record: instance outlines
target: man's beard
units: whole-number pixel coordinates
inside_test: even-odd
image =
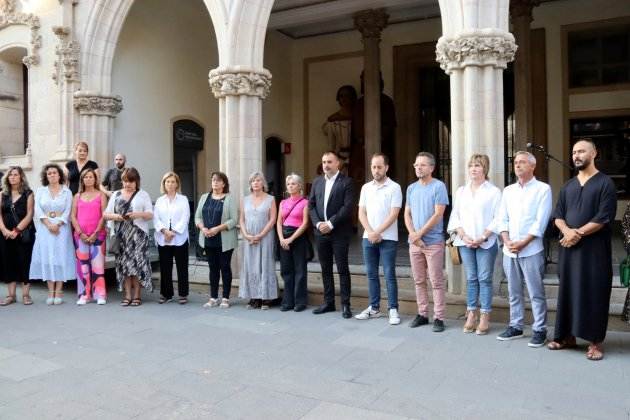
[[[116,164],[116,165],[118,169],[122,169],[124,167],[125,163],[120,163],[122,164]]]
[[[575,160],[574,162],[574,166],[580,171],[587,169],[590,165],[591,164],[591,160],[589,159],[584,159],[584,160],[576,162]]]

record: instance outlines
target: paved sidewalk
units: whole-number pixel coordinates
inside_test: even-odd
[[[65,305],[46,307],[44,289],[38,286],[32,293],[36,304],[28,308],[19,303],[0,309],[2,331],[0,345],[0,419],[186,419],[199,418],[324,419],[482,419],[562,419],[567,418],[630,419],[630,333],[609,333],[604,361],[588,362],[584,350],[555,352],[527,347],[527,339],[502,343],[494,339],[503,326],[495,325],[491,335],[483,337],[461,334],[461,321],[447,320],[447,330],[440,334],[432,333],[429,326],[416,329],[407,328],[408,318],[399,326],[389,326],[385,318],[367,321],[343,320],[339,312],[314,317],[310,312],[281,313],[278,309],[247,311],[242,303],[226,310],[200,308],[207,296],[194,293],[188,305],[157,305],[158,293],[148,294],[141,308],[118,307],[119,294],[113,293],[107,306],[77,307],[68,292]]]

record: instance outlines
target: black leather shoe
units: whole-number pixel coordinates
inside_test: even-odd
[[[305,310],[307,306],[303,304],[299,304],[295,306],[294,311],[297,312],[301,312]]]
[[[313,310],[313,314],[323,314],[328,312],[332,312],[336,311],[334,304],[327,304],[325,303]]]
[[[342,317],[346,319],[352,318],[352,313],[349,305],[343,305],[342,310]]]
[[[282,305],[280,309],[282,313],[283,312],[286,312],[294,309],[294,307],[292,306],[286,305]]]

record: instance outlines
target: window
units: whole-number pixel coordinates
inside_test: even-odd
[[[630,24],[623,24],[594,29],[571,32],[568,35],[569,69],[569,87],[573,88],[610,85],[630,82]]]
[[[9,156],[24,155],[28,144],[28,70],[21,60],[27,53],[26,48],[13,47],[0,51],[0,155]]]
[[[630,143],[630,115],[625,117],[617,117],[586,119],[575,119],[570,121],[571,129],[571,150],[574,143],[583,138],[591,138],[597,146],[598,154],[596,161],[597,168],[612,178],[617,188],[618,198],[626,198],[630,197]]]

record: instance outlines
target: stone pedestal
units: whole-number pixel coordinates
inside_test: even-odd
[[[443,35],[438,41],[436,49],[437,60],[444,71],[450,75],[451,101],[451,157],[452,177],[451,192],[466,182],[467,162],[472,153],[486,153],[490,159],[490,180],[499,187],[504,186],[503,71],[509,62],[513,60],[516,49],[514,37],[508,30],[508,0],[501,0],[491,5],[484,0],[440,0],[443,31]],[[465,281],[461,274],[462,270],[449,267],[449,291],[456,292],[465,290]]]

